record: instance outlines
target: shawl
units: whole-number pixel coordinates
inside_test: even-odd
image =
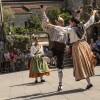
[[[84,33],[84,26],[81,24],[80,24],[75,27],[73,27],[73,28],[75,32],[79,38],[80,39],[81,39]]]

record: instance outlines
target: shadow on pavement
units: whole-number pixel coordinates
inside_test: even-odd
[[[58,95],[70,94],[74,93],[83,92],[86,90],[80,88],[78,89],[71,90],[59,92],[56,91],[47,93],[39,93],[31,95],[22,96],[8,99],[5,100],[11,100],[16,99],[16,100],[20,99],[25,100],[31,100],[36,99],[34,100],[41,98],[49,97],[53,96]]]
[[[96,76],[100,76],[100,75],[94,75]]]
[[[40,82],[38,83],[30,82],[32,83],[28,83],[16,85],[10,86],[11,87],[24,86],[22,85],[28,86],[37,85],[44,84]]]

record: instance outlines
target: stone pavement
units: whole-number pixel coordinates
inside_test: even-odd
[[[64,87],[63,91],[59,92],[57,92],[58,81],[56,69],[52,69],[51,71],[51,75],[49,77],[45,77],[45,78],[47,82],[40,84],[42,83],[40,83],[36,85],[34,83],[34,79],[31,79],[28,77],[29,73],[28,71],[23,71],[9,74],[1,75],[0,76],[0,100],[100,100],[100,66],[99,66],[95,68],[96,72],[96,76],[95,76],[91,78],[93,85],[94,83],[94,88],[91,89],[86,91],[84,90],[87,84],[85,80],[84,80],[77,82],[75,80],[73,76],[73,70],[72,68],[66,69],[64,69],[64,76],[63,83]]]

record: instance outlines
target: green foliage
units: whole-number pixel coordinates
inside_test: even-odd
[[[63,13],[58,16],[60,16],[64,19],[65,25],[66,26],[69,22],[70,17],[71,19],[71,15],[67,12],[65,13]]]
[[[57,19],[57,18],[60,13],[60,9],[58,8],[52,8],[48,10],[47,15],[49,18],[51,23],[55,24],[55,19]]]
[[[47,15],[50,20],[51,23],[55,24],[55,18],[56,20],[58,16],[60,16],[64,19],[65,23],[65,25],[67,25],[69,21],[69,20],[71,17],[71,15],[67,12],[63,12],[59,10],[61,9],[57,8],[52,8],[48,10]]]
[[[36,16],[32,16],[28,19],[27,23],[28,21],[28,25],[27,28],[31,33],[34,32],[39,32],[43,31],[41,27],[41,21],[39,16],[37,14]]]
[[[18,36],[16,37],[17,41],[17,44],[15,41],[15,45],[17,49],[18,48],[21,50],[25,50],[26,48],[26,44],[30,43],[29,42],[29,38],[28,37]]]
[[[3,16],[4,22],[8,22],[13,20],[15,17],[14,13],[10,6],[3,6]]]
[[[29,42],[29,37],[21,35],[16,35],[14,36],[8,36],[7,39],[8,40],[7,44],[7,48],[10,50],[14,49],[12,48],[17,48],[23,51],[24,50],[26,49],[26,46]]]
[[[85,11],[80,14],[80,19],[82,23],[86,23],[90,17],[90,15],[86,12]]]
[[[14,34],[24,35],[29,33],[29,30],[26,28],[18,26],[16,26],[13,28]]]
[[[6,22],[4,23],[5,27],[5,33],[8,34],[9,34],[9,26],[8,22]]]
[[[10,6],[3,6],[3,19],[5,27],[5,30],[6,34],[9,34],[9,22],[13,20],[14,20],[15,16],[14,12],[13,11]]]
[[[27,24],[27,26],[25,28],[20,26],[16,26],[13,28],[13,32],[14,34],[23,35],[36,32],[43,32],[43,31],[41,27],[41,22],[39,16],[35,15],[37,16],[32,16],[28,19]]]

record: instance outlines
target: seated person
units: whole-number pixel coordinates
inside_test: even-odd
[[[100,62],[100,36],[98,36],[98,39],[93,47],[93,51],[97,59],[97,62],[100,63],[99,60]]]
[[[100,53],[100,36],[98,36],[98,39],[95,44],[94,47],[95,50]]]

